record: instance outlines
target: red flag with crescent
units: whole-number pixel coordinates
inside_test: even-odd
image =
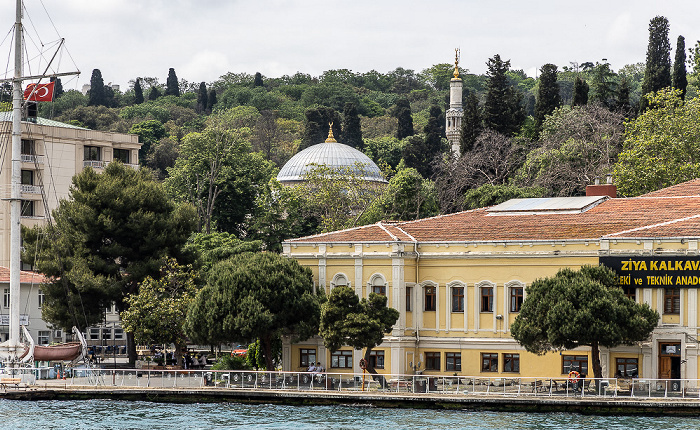
[[[25,100],[32,101],[52,101],[54,89],[54,82],[43,84],[29,84],[24,92],[24,96]]]

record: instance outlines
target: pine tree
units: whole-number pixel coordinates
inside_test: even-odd
[[[328,136],[329,128],[329,124],[333,123],[333,133],[335,140],[341,140],[341,124],[340,115],[334,109],[326,107],[310,108],[305,113],[305,125],[302,137],[298,150],[300,151],[314,145],[325,141]]]
[[[349,102],[344,105],[342,128],[342,143],[343,143],[361,151],[364,149],[364,144],[362,136],[361,124],[356,104],[351,102]]]
[[[201,82],[199,88],[198,92],[197,105],[197,112],[204,113],[207,109],[208,100],[208,96],[205,82]]]
[[[214,105],[217,103],[217,95],[215,90],[213,89],[212,88],[209,92],[207,100],[207,113],[211,113],[213,110]]]
[[[681,98],[684,100],[688,83],[687,78],[686,65],[685,40],[683,36],[678,36],[672,76],[672,84],[674,88],[681,90]]]
[[[616,110],[624,114],[626,117],[630,117],[634,113],[630,101],[630,96],[631,88],[629,82],[626,77],[622,77],[617,91]]]
[[[165,94],[166,96],[171,95],[178,97],[180,96],[179,82],[174,69],[170,67],[168,74],[166,82],[166,87]]]
[[[104,89],[105,85],[102,77],[100,69],[94,69],[91,76],[90,85],[89,97],[88,106],[106,106],[106,103]]]
[[[61,79],[56,77],[51,77],[49,82],[54,82],[54,90],[53,94],[54,98],[55,99],[59,98],[64,92],[62,85]]]
[[[538,139],[540,134],[545,117],[549,115],[557,108],[561,105],[561,100],[559,86],[557,82],[557,66],[553,64],[546,64],[541,67],[540,72],[539,86],[534,115],[535,123],[535,139]]]
[[[410,103],[407,98],[400,98],[396,103],[396,107],[395,114],[398,120],[397,137],[399,139],[414,135],[413,121]]]
[[[460,143],[460,154],[464,154],[470,152],[473,148],[477,138],[483,129],[481,113],[480,114],[479,102],[475,92],[470,91],[467,97],[465,105],[461,124]]]
[[[670,44],[668,36],[669,30],[669,24],[667,18],[661,16],[657,16],[650,21],[649,28],[649,39],[646,57],[646,65],[645,72],[642,84],[642,96],[655,91],[671,86],[671,75]],[[641,111],[645,111],[649,104],[644,97],[642,97],[641,104]]]
[[[254,79],[253,87],[263,87],[263,81],[262,76],[260,72],[256,72]]]
[[[610,69],[609,63],[603,59],[604,63],[597,63],[593,72],[593,77],[592,81],[593,93],[591,97],[592,101],[601,103],[604,106],[609,109],[615,108],[616,103],[617,85],[615,81],[616,74]]]
[[[161,94],[159,90],[156,86],[152,86],[149,92],[148,97],[149,100],[155,100],[161,96]]]
[[[573,94],[572,102],[572,106],[580,106],[587,105],[588,101],[589,86],[586,81],[581,79],[580,77],[576,77]]]
[[[141,88],[140,78],[137,78],[134,84],[134,88],[135,104],[140,104],[144,102],[144,98],[143,91],[142,86]]]
[[[509,69],[510,65],[510,61],[502,61],[497,53],[493,58],[488,60],[487,65],[488,69],[487,74],[487,89],[483,112],[484,122],[485,127],[508,136],[513,136],[518,132],[526,117],[525,112],[521,104],[522,95],[513,88],[509,83],[506,73]]]

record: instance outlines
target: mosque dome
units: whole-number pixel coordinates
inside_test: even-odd
[[[378,167],[367,155],[352,147],[338,142],[333,138],[332,129],[327,140],[323,142],[309,147],[297,153],[283,166],[277,176],[279,182],[286,185],[291,185],[304,181],[304,175],[318,165],[324,165],[332,169],[345,168],[352,172],[360,179],[371,182],[387,183]]]

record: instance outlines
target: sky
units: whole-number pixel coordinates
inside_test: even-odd
[[[486,71],[486,61],[495,54],[510,60],[512,69],[521,69],[534,78],[542,64],[553,63],[560,67],[578,63],[607,60],[615,71],[625,65],[645,61],[649,21],[659,14],[669,19],[671,47],[675,51],[677,36],[684,35],[687,49],[700,40],[700,1],[694,0],[531,0],[343,0],[25,0],[25,24],[28,34],[28,57],[33,58],[32,49],[44,43],[46,59],[32,63],[31,72],[43,69],[53,52],[48,50],[54,41],[65,38],[65,47],[53,64],[62,72],[81,70],[81,76],[62,78],[64,89],[80,89],[88,83],[93,69],[100,69],[105,83],[119,84],[126,91],[129,81],[139,77],[156,77],[164,84],[170,67],[174,68],[178,77],[193,82],[213,82],[226,73],[262,73],[266,78],[301,72],[317,76],[330,69],[349,69],[355,72],[377,71],[385,73],[400,67],[418,72],[435,64],[454,62],[454,48],[461,49],[460,67],[478,75]],[[14,20],[15,0],[0,0],[0,6],[5,13],[0,14],[0,62],[6,63],[11,47],[10,37]],[[3,63],[0,74],[13,68]]]

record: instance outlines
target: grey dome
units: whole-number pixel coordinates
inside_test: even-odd
[[[332,141],[327,141],[307,148],[294,155],[282,168],[277,176],[277,180],[282,183],[291,183],[303,181],[305,173],[313,169],[314,165],[324,165],[330,168],[348,168],[363,180],[377,182],[386,183],[380,170],[374,162],[362,152],[347,145]]]

